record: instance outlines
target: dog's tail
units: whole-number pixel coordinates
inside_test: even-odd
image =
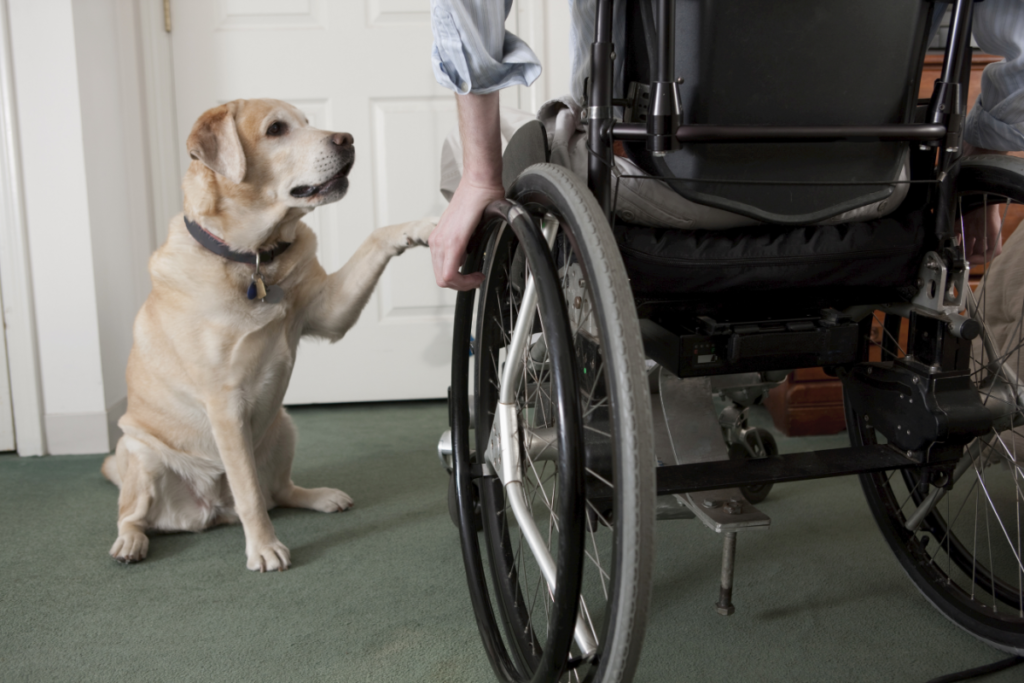
[[[111,482],[119,487],[121,486],[121,482],[116,461],[116,455],[113,454],[106,457],[101,467],[102,474]]]

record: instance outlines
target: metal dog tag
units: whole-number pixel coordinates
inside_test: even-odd
[[[266,296],[262,299],[263,303],[273,304],[282,302],[285,297],[285,292],[283,288],[277,285],[268,285],[266,288]]]
[[[255,268],[246,295],[249,300],[258,299],[263,300],[266,295],[266,290],[260,270],[260,254],[258,250],[255,255]]]

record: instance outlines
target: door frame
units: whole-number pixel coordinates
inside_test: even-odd
[[[170,0],[134,0],[137,4],[138,32],[141,47],[145,121],[150,160],[150,177],[155,245],[158,249],[166,241],[170,219],[182,211],[183,201],[181,190],[182,169],[179,164],[180,156],[177,149],[176,99],[174,83],[172,44],[169,29],[173,29],[173,16],[170,12]]]
[[[44,426],[44,410],[28,237],[23,188],[23,179],[19,140],[15,85],[13,76],[12,45],[7,0],[0,0],[0,203],[4,207],[0,214],[0,290],[2,294],[2,321],[7,354],[0,361],[6,365],[9,387],[0,386],[0,391],[9,391],[15,438],[15,448],[20,455],[31,457],[47,453]]]

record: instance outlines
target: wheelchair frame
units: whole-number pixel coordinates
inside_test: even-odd
[[[673,69],[676,36],[672,30],[658,31],[656,79],[652,84],[647,126],[616,122],[613,116],[613,97],[612,0],[599,0],[587,115],[589,148],[588,185],[611,223],[613,219],[612,148],[615,141],[647,141],[647,149],[657,156],[673,150],[674,143],[711,142],[861,142],[892,141],[916,143],[938,149],[937,178],[939,205],[952,206],[955,174],[950,172],[959,157],[963,118],[960,78],[969,47],[972,0],[955,0],[941,73],[928,104],[926,123],[871,126],[741,126],[700,124],[678,125],[678,99]],[[768,459],[747,463],[734,461],[658,467],[658,495],[828,477],[925,466],[920,457],[897,453],[884,444],[806,453],[783,461]],[[687,343],[666,337],[665,330],[641,324],[647,354],[680,376],[699,376],[701,371],[680,365],[680,360],[689,356]],[[931,304],[944,320],[961,328],[965,320],[955,312],[963,308],[968,270],[959,250],[950,248],[951,263],[943,263],[943,275],[956,273],[959,299]],[[714,374],[833,365],[837,359],[819,355],[811,361],[794,366],[791,357],[766,367],[761,360],[755,368],[742,362],[742,351],[732,350],[738,361]],[[941,211],[936,214],[936,231],[946,246],[954,247],[955,232],[950,220],[952,211]],[[673,0],[656,0],[658,26],[675,26]],[[788,346],[804,342],[815,348],[820,340],[807,340],[807,333],[795,332],[780,342]],[[865,349],[857,347],[855,328],[845,341],[853,356],[863,356]],[[949,286],[944,277],[937,291],[946,292]],[[714,329],[699,337],[703,341],[714,336]]]
[[[969,46],[972,0],[955,1],[942,70],[928,105],[924,123],[865,126],[774,126],[678,125],[679,99],[673,74],[674,30],[658,31],[657,60],[646,126],[615,121],[612,82],[612,0],[598,0],[587,113],[589,154],[587,184],[609,224],[614,220],[615,191],[612,185],[612,145],[617,141],[646,141],[649,152],[662,156],[681,142],[909,142],[937,152],[934,229],[939,248],[927,254],[919,272],[919,294],[909,303],[887,304],[884,346],[896,358],[893,321],[910,318],[908,349],[902,365],[887,368],[869,366],[866,343],[874,306],[861,306],[863,310],[825,311],[826,325],[811,330],[800,320],[780,321],[771,329],[739,332],[710,320],[697,333],[679,334],[653,319],[673,317],[672,305],[650,304],[640,327],[645,353],[680,378],[818,366],[840,367],[844,382],[852,447],[749,460],[724,460],[660,466],[656,468],[656,495],[682,494],[855,474],[867,476],[899,471],[935,486],[933,494],[960,478],[963,447],[1008,416],[981,402],[969,379],[970,344],[983,330],[970,316],[961,315],[969,294],[967,268],[953,219],[963,118],[961,82]],[[557,460],[569,475],[559,490],[569,512],[559,538],[559,558],[578,540],[574,530],[582,529],[583,499],[596,510],[612,507],[612,491],[599,480],[583,483],[582,462],[589,463],[592,444],[585,441],[580,424],[573,424],[574,387],[579,381],[573,358],[564,356],[569,328],[549,312],[561,304],[551,299],[538,308],[537,291],[543,297],[558,289],[551,249],[555,233],[542,222],[538,227],[520,206],[506,200],[493,203],[485,214],[484,224],[504,223],[514,234],[532,264],[546,264],[527,275],[517,326],[509,343],[488,457],[471,465],[470,408],[465,391],[453,390],[450,395],[454,495],[473,606],[488,604],[474,509],[474,480],[497,477],[490,464],[499,464],[504,491],[553,598],[550,641],[555,652],[567,651],[573,639],[583,656],[566,663],[546,655],[537,662],[532,681],[555,680],[596,653],[596,634],[577,611],[580,576],[570,562],[555,565],[524,503],[519,472],[521,453],[531,451],[508,394],[522,363],[519,350],[534,331],[537,311],[549,318],[543,326],[551,363],[565,369],[553,374],[560,407],[570,425],[557,431]],[[469,337],[459,331],[472,329],[474,292],[460,293],[456,310],[452,373],[453,387],[466,387],[470,382],[467,359],[473,350]],[[479,607],[474,613],[492,665],[501,680],[522,680],[515,663],[503,654],[493,613]],[[917,402],[908,422],[874,410],[894,387]],[[730,614],[735,531],[725,535],[720,613]],[[728,361],[713,368],[699,368],[689,361],[702,345],[714,347]],[[464,268],[467,273],[481,269],[487,230],[478,231]],[[658,26],[674,27],[674,1],[657,0]],[[1011,368],[1000,362],[1007,401],[1017,401],[1013,387],[1021,386]],[[912,524],[920,525],[943,495],[921,498]],[[886,436],[887,443],[872,442],[857,431],[861,419]],[[982,337],[990,359],[999,359],[987,336]],[[548,282],[535,291],[534,278]]]

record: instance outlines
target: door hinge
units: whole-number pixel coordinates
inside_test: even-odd
[[[169,33],[172,31],[171,8],[171,4],[170,0],[163,0],[164,20],[164,27],[166,32]]]

